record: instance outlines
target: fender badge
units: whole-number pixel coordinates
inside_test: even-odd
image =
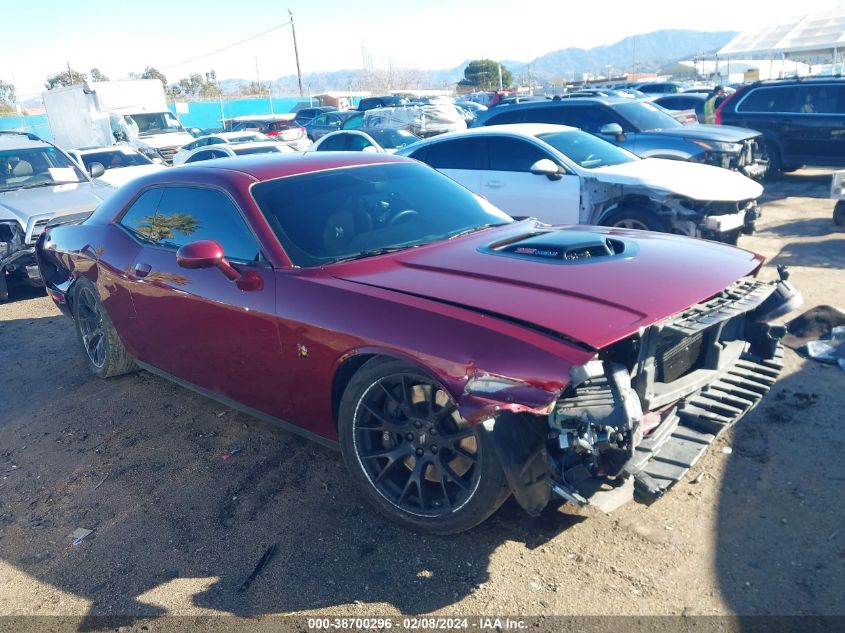
[[[301,358],[307,358],[309,354],[308,348],[305,345],[301,344],[297,344],[297,348],[298,356]]]

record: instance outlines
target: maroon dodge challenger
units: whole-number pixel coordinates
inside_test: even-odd
[[[341,450],[353,482],[371,505],[407,528],[442,534],[467,530],[489,517],[511,493],[533,515],[551,503],[585,504],[612,496],[653,502],[689,470],[718,433],[754,407],[774,383],[782,364],[781,327],[771,321],[797,306],[801,297],[784,278],[768,284],[755,279],[763,258],[733,247],[665,234],[585,226],[553,227],[531,219],[515,220],[431,168],[406,158],[360,153],[240,157],[175,168],[140,178],[118,190],[81,224],[50,227],[36,246],[41,273],[56,304],[73,318],[90,369],[103,379],[143,368],[241,410]]]

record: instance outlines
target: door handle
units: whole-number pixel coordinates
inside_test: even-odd
[[[505,185],[505,183],[501,181],[487,181],[486,186],[497,188]]]
[[[152,270],[150,264],[141,263],[137,263],[134,268],[134,273],[136,277],[142,278],[146,277]]]

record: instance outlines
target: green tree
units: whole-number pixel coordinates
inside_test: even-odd
[[[489,59],[471,60],[464,70],[464,78],[460,83],[477,89],[490,90],[499,88],[499,63]],[[508,87],[511,83],[513,79],[513,75],[506,67],[502,66],[501,69],[503,87]]]
[[[194,72],[187,77],[181,79],[175,84],[168,87],[168,95],[173,98],[210,97],[217,97],[219,92],[215,70],[211,70],[203,75]]]
[[[140,74],[140,78],[145,79],[159,79],[166,88],[167,82],[166,76],[162,72],[157,69],[153,67],[147,66],[144,71]]]
[[[87,74],[71,69],[69,70],[65,70],[50,76],[48,76],[45,86],[48,90],[60,87],[80,84],[87,80]]]
[[[144,217],[144,223],[138,227],[138,233],[145,237],[155,241],[173,239],[175,230],[186,236],[196,231],[199,227],[199,222],[196,217],[189,213],[175,213],[168,216],[161,214],[157,214]]]
[[[91,79],[96,82],[109,81],[109,78],[97,68],[92,68],[90,71]]]
[[[0,79],[0,112],[5,112],[14,110],[16,101],[16,95],[15,86]]]

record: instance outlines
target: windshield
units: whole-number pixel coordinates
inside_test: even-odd
[[[87,153],[81,156],[84,166],[90,172],[92,163],[100,163],[106,170],[127,167],[153,164],[151,160],[144,156],[136,152],[124,152],[119,150],[91,153]]]
[[[378,164],[339,169],[283,178],[254,185],[251,193],[295,266],[311,267],[447,239],[467,231],[495,224],[505,224],[513,221],[509,216],[448,178],[421,164]]]
[[[672,117],[659,109],[651,103],[639,101],[634,101],[629,103],[617,104],[614,108],[615,111],[626,119],[638,132],[657,131],[668,128],[682,127],[683,125]]]
[[[165,133],[180,132],[184,132],[185,130],[173,114],[169,112],[163,112],[161,113],[141,113],[129,115],[125,117],[130,123],[134,122],[138,129],[138,134],[142,136]]]
[[[393,129],[388,129],[384,130],[368,130],[367,133],[380,145],[386,149],[399,149],[418,141],[419,137],[405,130]]]
[[[579,130],[565,131],[537,135],[539,139],[550,145],[581,167],[590,169],[612,165],[616,165],[639,160],[637,156],[600,138]]]
[[[0,191],[46,186],[67,183],[87,182],[87,179],[76,165],[55,147],[47,146],[46,147],[24,148],[0,151]]]

